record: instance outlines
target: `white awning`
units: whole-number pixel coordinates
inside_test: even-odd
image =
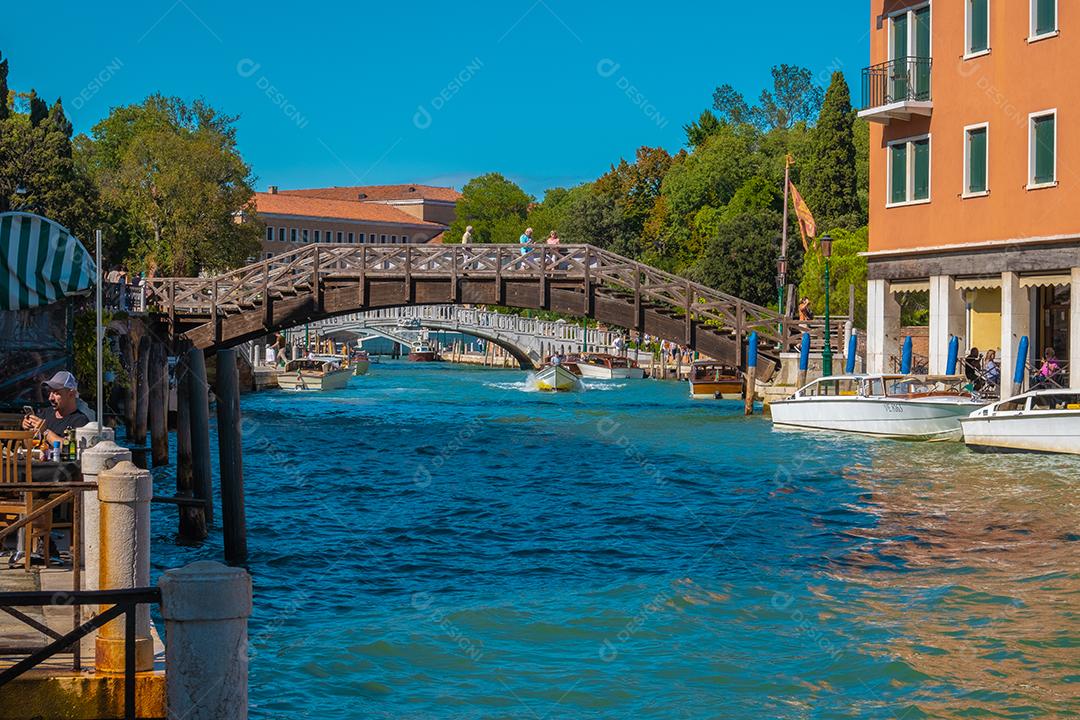
[[[955,280],[955,290],[968,290],[997,289],[1001,288],[1001,279],[999,275],[996,277],[966,278],[960,278]]]
[[[1025,288],[1038,287],[1067,286],[1071,284],[1071,273],[1056,273],[1054,274],[1046,274],[1025,276],[1021,276],[1019,282],[1020,286]]]
[[[896,281],[890,282],[889,291],[896,294],[914,292],[928,292],[930,288],[930,284],[929,279],[925,280],[914,280]]]

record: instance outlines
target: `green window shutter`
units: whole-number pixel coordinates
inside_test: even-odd
[[[988,0],[969,0],[970,45],[968,49],[969,53],[975,53],[987,50],[989,46],[988,35],[989,26],[988,9]]]
[[[1049,183],[1055,181],[1055,116],[1051,115],[1034,119],[1034,182],[1039,183]]]
[[[1056,0],[1036,0],[1036,34],[1040,35],[1053,32],[1057,29],[1056,8]]]
[[[914,78],[913,99],[920,101],[931,100],[931,68],[930,61],[931,55],[930,8],[927,6],[914,12],[915,53],[914,66],[910,71]]]
[[[891,157],[890,198],[890,203],[901,203],[907,201],[907,143],[900,143],[890,147]]]
[[[907,13],[892,18],[893,44],[893,58],[892,71],[890,75],[890,96],[887,102],[893,102],[906,99],[908,94],[909,73],[908,50],[908,30]]]
[[[984,127],[968,131],[968,180],[967,193],[979,193],[987,191],[987,131]]]
[[[912,143],[913,153],[913,169],[914,177],[913,200],[925,200],[930,198],[930,145],[929,140],[923,140]]]

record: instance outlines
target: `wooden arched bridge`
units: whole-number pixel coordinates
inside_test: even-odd
[[[512,245],[365,245],[311,244],[213,278],[148,278],[148,306],[166,325],[172,339],[186,338],[196,347],[208,350],[237,345],[297,325],[355,312],[386,307],[437,304],[483,304],[552,311],[591,318],[685,345],[719,361],[741,366],[745,336],[756,330],[763,349],[786,351],[798,344],[801,330],[795,322],[774,311],[590,245],[520,247]]]

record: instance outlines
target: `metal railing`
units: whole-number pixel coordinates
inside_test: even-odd
[[[136,719],[136,608],[142,604],[161,604],[161,590],[155,587],[113,590],[80,590],[68,592],[41,591],[0,593],[0,608],[30,625],[53,640],[41,648],[0,647],[0,654],[19,654],[30,653],[27,657],[0,672],[0,688],[56,654],[74,652],[78,658],[79,642],[86,636],[123,615],[125,624],[124,639],[124,718],[132,720]],[[55,605],[79,607],[85,605],[110,606],[89,620],[76,626],[71,632],[61,635],[13,608],[20,607],[42,607]]]
[[[931,84],[932,58],[904,57],[864,68],[862,75],[862,109],[864,110],[906,101],[928,102],[932,99]]]
[[[126,283],[113,283],[105,282],[102,287],[102,296],[103,308],[107,311],[120,311],[132,314],[141,314],[146,312],[146,285],[134,285]]]

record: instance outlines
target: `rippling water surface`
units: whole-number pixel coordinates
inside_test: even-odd
[[[256,608],[250,624],[252,717],[294,718],[985,718],[1080,716],[1080,516],[1076,495],[1080,461],[1070,458],[972,455],[959,444],[910,444],[774,431],[765,418],[742,418],[739,403],[690,401],[684,384],[646,381],[590,385],[585,393],[554,396],[529,391],[525,372],[383,362],[339,392],[316,394],[269,392],[243,398],[248,529]],[[200,558],[221,559],[220,531],[199,548],[175,545],[176,509],[155,505],[155,572]],[[174,477],[161,473],[157,492],[170,493]]]

